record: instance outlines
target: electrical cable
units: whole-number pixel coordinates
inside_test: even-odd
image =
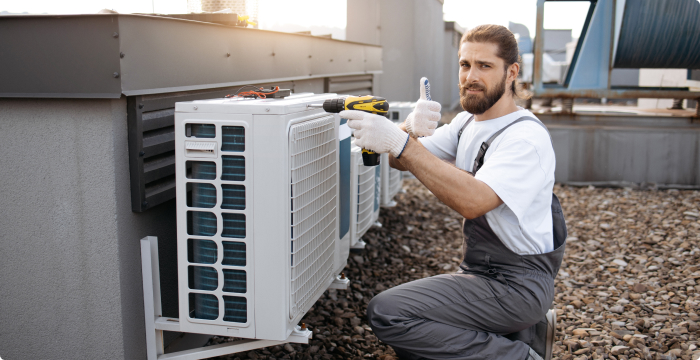
[[[237,90],[234,94],[230,94],[225,96],[227,98],[239,97],[256,99],[257,98],[265,99],[269,95],[276,94],[279,90],[279,86],[276,86],[274,89],[266,90],[264,88],[251,85],[244,85]],[[257,90],[240,91],[247,87],[252,87]]]

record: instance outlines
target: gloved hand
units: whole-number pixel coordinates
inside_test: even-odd
[[[383,116],[355,110],[346,110],[339,113],[340,117],[348,119],[348,127],[354,129],[355,143],[359,147],[379,153],[391,153],[394,157],[398,158],[405,147],[409,137],[407,133],[403,131],[395,124]]]
[[[440,111],[442,106],[437,102],[431,101],[430,92],[430,86],[427,78],[423,77],[420,81],[420,97],[414,110],[410,113],[405,121],[406,128],[410,136],[415,137],[429,136],[433,135],[441,116]]]

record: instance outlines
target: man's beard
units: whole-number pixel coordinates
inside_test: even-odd
[[[502,97],[505,92],[506,79],[507,71],[503,77],[502,81],[492,89],[487,89],[484,85],[477,83],[469,84],[465,86],[459,85],[460,89],[460,103],[463,109],[468,112],[475,115],[481,115],[487,111]],[[481,93],[473,94],[466,93],[469,90],[481,90]]]

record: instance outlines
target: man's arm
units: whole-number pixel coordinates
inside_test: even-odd
[[[469,220],[483,215],[504,203],[493,190],[483,182],[476,179],[470,174],[449,164],[433,155],[416,139],[410,138],[399,160],[390,155],[390,166],[400,170],[407,170],[414,174],[437,198]]]

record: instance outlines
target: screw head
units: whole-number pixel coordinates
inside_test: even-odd
[[[194,106],[193,108],[194,110],[198,110],[198,106]]]
[[[119,78],[120,76],[121,75],[117,72],[114,72],[113,75],[114,78]]]
[[[226,53],[226,57],[230,57],[232,55],[230,53]]]
[[[271,52],[273,53],[270,55],[275,56],[275,52]]]
[[[139,154],[140,157],[142,157],[146,154],[145,153],[144,151],[140,151]]]
[[[143,109],[144,107],[144,103],[143,105],[142,103],[138,105],[139,110],[140,109]]]
[[[120,58],[124,58],[125,54],[122,52],[120,52],[119,56],[120,54]]]
[[[270,111],[270,108],[265,108],[265,111],[268,112]]]
[[[115,38],[118,38],[119,36],[120,35],[116,32],[114,32],[112,36]]]

